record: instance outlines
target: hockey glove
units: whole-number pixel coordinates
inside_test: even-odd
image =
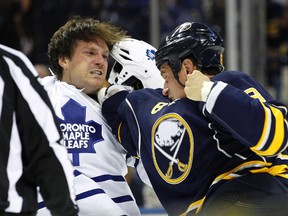
[[[102,106],[102,105],[105,100],[118,92],[122,91],[126,91],[130,92],[133,91],[133,88],[129,86],[119,85],[111,85],[108,87],[104,87],[99,90],[97,94],[97,97],[100,105]]]
[[[207,98],[212,88],[213,84],[213,82],[206,76],[199,71],[198,70],[194,70],[193,73],[188,75],[187,77],[187,81],[186,81],[184,90],[187,97],[188,98],[195,101],[202,101],[206,102],[207,100]]]

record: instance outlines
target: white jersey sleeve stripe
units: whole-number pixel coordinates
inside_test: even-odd
[[[212,88],[212,89],[208,97],[206,104],[206,110],[211,114],[215,104],[218,97],[218,96],[221,92],[227,85],[227,84],[220,81]]]

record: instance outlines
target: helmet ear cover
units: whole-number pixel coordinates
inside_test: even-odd
[[[132,75],[133,76],[128,77],[125,81],[120,84],[125,85],[133,87],[133,89],[137,90],[140,89],[144,88],[143,84],[142,84],[141,80],[140,80],[136,77]],[[113,69],[114,73],[120,74],[123,69],[123,66],[118,62],[116,60],[113,66]],[[115,78],[114,82],[117,83],[122,82],[119,79],[119,77],[115,76]]]
[[[207,74],[210,75],[215,75],[223,71],[224,70],[224,66],[222,64],[222,57],[224,50],[224,48],[219,46],[212,46],[202,51],[201,56],[202,68],[201,70]]]

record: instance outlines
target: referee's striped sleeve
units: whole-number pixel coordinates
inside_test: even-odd
[[[0,76],[0,86],[1,92],[0,107],[1,125],[5,125],[5,121],[7,121],[7,125],[11,124],[11,128],[6,130],[10,130],[11,138],[9,145],[9,156],[23,155],[28,149],[34,152],[30,154],[28,159],[35,168],[35,172],[34,181],[36,178],[41,190],[46,192],[43,197],[47,199],[47,206],[53,212],[64,212],[66,207],[71,206],[71,201],[75,206],[75,194],[73,188],[73,168],[68,158],[67,151],[65,147],[61,145],[62,139],[62,134],[55,114],[48,96],[43,87],[37,79],[38,73],[28,58],[23,53],[2,45],[0,45],[0,53],[10,71],[10,75],[12,79],[17,87],[17,92],[19,92],[18,101],[20,97],[21,107],[15,108],[27,111],[21,119],[28,120],[27,116],[31,117],[31,122],[26,122],[29,129],[22,127],[22,134],[17,128],[19,123],[16,119],[18,115],[24,114],[17,114],[16,110],[8,111],[9,107],[4,104],[5,91],[6,91],[4,78]],[[11,212],[18,212],[25,208],[25,200],[20,201],[26,195],[21,196],[16,185],[15,175],[8,174],[8,180],[10,184],[8,194],[10,197],[10,205],[7,209]],[[14,160],[12,165],[17,168],[18,175],[16,179],[20,180],[21,174],[23,174],[23,167],[26,162]],[[70,203],[70,205],[61,207],[63,209],[57,209],[59,206],[59,196],[64,198],[66,194],[65,202]],[[44,157],[49,164],[42,162],[37,163],[38,159],[43,159],[40,157]],[[55,184],[60,183],[57,187],[61,191],[63,186],[64,193],[57,192]],[[49,183],[47,179],[51,178],[51,175],[55,177],[54,182]],[[4,113],[11,113],[8,118],[4,117]],[[7,164],[9,165],[13,158],[8,158]],[[15,136],[18,136],[18,142],[15,142]],[[15,189],[11,183],[14,182]],[[0,68],[1,71],[5,68]],[[67,194],[70,198],[68,200]]]

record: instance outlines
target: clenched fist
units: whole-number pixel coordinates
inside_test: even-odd
[[[202,101],[206,102],[208,95],[210,92],[213,85],[213,83],[207,76],[203,75],[200,71],[196,70],[194,70],[193,73],[188,75],[187,77],[187,81],[186,81],[184,90],[187,97],[188,98],[195,101]]]

